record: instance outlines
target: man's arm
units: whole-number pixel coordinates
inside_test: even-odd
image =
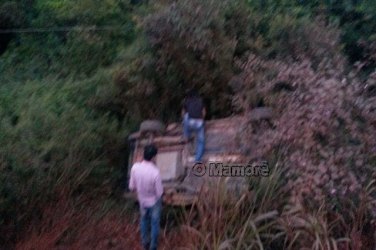
[[[157,176],[156,175],[155,184],[155,190],[157,197],[161,197],[163,194],[163,187],[161,179],[159,172]]]
[[[181,116],[184,120],[184,116],[186,112],[186,99],[184,99],[182,103],[182,107]]]
[[[206,107],[203,107],[202,114],[202,118],[205,119],[206,115]]]
[[[134,175],[133,167],[132,166],[130,177],[129,185],[129,189],[130,191],[134,191],[136,189],[136,185]]]
[[[184,107],[183,107],[181,112],[181,116],[183,119],[186,112]]]

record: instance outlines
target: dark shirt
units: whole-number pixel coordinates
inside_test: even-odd
[[[189,118],[200,119],[204,118],[203,117],[203,112],[204,106],[202,98],[198,97],[189,97],[191,98],[186,98],[184,102],[184,108],[185,110],[188,114]]]

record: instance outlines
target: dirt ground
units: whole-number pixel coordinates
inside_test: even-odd
[[[105,250],[109,249],[116,250],[126,249],[137,250],[142,249],[139,228],[139,217],[137,205],[129,206],[122,212],[118,210],[124,209],[123,204],[104,209],[105,205],[100,206],[96,203],[82,203],[79,209],[63,199],[62,200],[45,208],[42,217],[37,221],[31,222],[27,230],[23,233],[23,237],[18,241],[15,247],[16,250],[60,250],[73,249],[88,250],[101,249]],[[183,234],[177,231],[177,227],[167,230],[162,218],[160,236],[159,249],[188,249],[180,247],[189,245]],[[164,216],[167,210],[164,207]]]
[[[75,249],[86,250],[101,249],[105,250],[109,249],[116,250],[127,249],[138,250],[142,249],[138,224],[133,222],[130,222],[125,219],[120,219],[115,216],[107,216],[95,225],[90,223],[85,225],[80,226],[75,236],[69,236],[66,230],[67,223],[62,222],[54,226],[52,230],[41,232],[35,232],[30,235],[30,237],[27,237],[16,246],[16,249],[23,250],[45,250],[54,249],[58,250]],[[184,247],[184,236],[176,232],[167,232],[162,227],[160,234],[160,240],[159,249],[163,250],[178,249]]]

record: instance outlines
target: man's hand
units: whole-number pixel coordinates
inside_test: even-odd
[[[132,191],[128,191],[130,192],[124,192],[123,194],[123,198],[127,199],[128,200],[136,200],[137,198],[136,192]]]
[[[205,119],[206,115],[206,108],[204,107],[202,111],[202,118]]]
[[[123,192],[123,198],[125,198],[126,200],[128,193],[127,192]]]

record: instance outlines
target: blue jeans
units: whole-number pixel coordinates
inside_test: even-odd
[[[158,240],[160,225],[160,221],[162,206],[162,199],[160,198],[156,203],[154,206],[146,208],[140,207],[141,218],[140,223],[140,227],[142,243],[145,250],[156,250],[158,245]]]
[[[187,112],[184,116],[183,127],[184,137],[190,140],[191,132],[195,132],[196,136],[196,147],[195,160],[196,162],[200,162],[204,153],[205,143],[205,137],[204,120],[202,119],[195,119],[189,118]]]

